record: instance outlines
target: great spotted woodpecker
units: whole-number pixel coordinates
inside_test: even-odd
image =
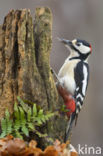
[[[70,117],[67,127],[64,140],[66,142],[68,138],[69,137],[73,122],[75,121],[82,107],[88,84],[89,76],[89,66],[87,60],[88,62],[88,56],[91,54],[92,50],[91,45],[87,42],[83,40],[77,39],[75,39],[71,41],[64,39],[58,39],[69,49],[70,53],[69,57],[67,58],[59,71],[58,75],[55,74],[57,73],[54,73],[56,76],[58,80],[57,85],[58,90],[60,94],[63,98],[67,109],[69,109],[68,114],[67,112],[68,117]]]

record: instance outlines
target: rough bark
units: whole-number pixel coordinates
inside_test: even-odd
[[[41,106],[44,110],[48,110],[55,111],[58,107],[61,102],[55,84],[50,68],[50,62],[49,58],[51,49],[52,37],[51,33],[52,31],[52,14],[49,8],[37,8],[35,14],[34,26],[33,23],[32,18],[29,10],[25,9],[22,10],[10,11],[4,20],[3,26],[0,27],[0,113],[0,119],[4,114],[5,108],[9,108],[9,111],[13,112],[13,105],[16,100],[17,96],[19,96],[24,99],[32,101]],[[48,135],[54,139],[58,138],[63,141],[64,130],[65,128],[65,122],[64,117],[60,116],[55,118],[47,125],[45,129],[48,133]]]

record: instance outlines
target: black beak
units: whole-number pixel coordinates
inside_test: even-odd
[[[57,39],[66,45],[71,46],[72,46],[72,42],[69,40],[64,39],[60,38]]]

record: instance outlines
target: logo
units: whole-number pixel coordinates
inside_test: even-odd
[[[92,154],[97,155],[101,155],[102,153],[102,148],[98,146],[97,147],[95,146],[96,147],[92,146],[88,146],[86,143],[84,146],[80,144],[78,144],[77,149],[78,154],[81,155],[87,155],[85,154],[92,155],[90,154],[94,155]]]

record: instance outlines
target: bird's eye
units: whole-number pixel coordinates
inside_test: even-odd
[[[82,45],[80,43],[76,43],[77,47],[78,46]]]

